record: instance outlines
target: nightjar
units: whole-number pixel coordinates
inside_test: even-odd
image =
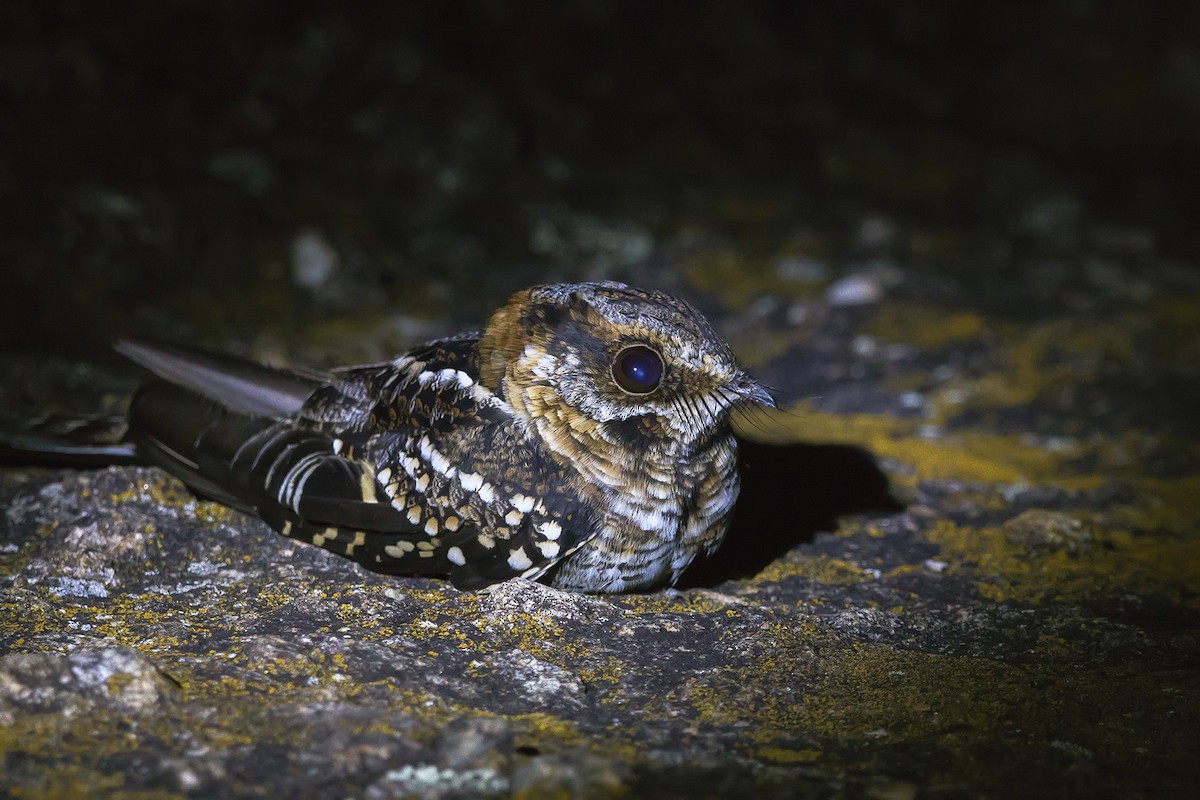
[[[458,588],[485,591],[517,575],[579,592],[624,592],[674,583],[697,555],[713,552],[725,534],[740,486],[728,413],[737,404],[775,405],[767,391],[738,367],[729,346],[694,307],[669,295],[607,282],[536,286],[517,293],[493,315],[483,331],[429,342],[385,363],[321,372],[275,370],[236,359],[156,344],[124,341],[117,350],[159,376],[139,390],[131,404],[126,439],[141,457],[180,478],[198,494],[259,516],[279,532],[355,560],[375,572],[448,576]]]

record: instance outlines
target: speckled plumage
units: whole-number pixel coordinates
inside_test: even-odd
[[[154,345],[126,344],[121,350],[165,378],[142,389],[131,407],[129,436],[139,452],[182,478],[201,494],[256,514],[283,533],[354,559],[372,570],[398,574],[445,574],[460,588],[485,590],[515,575],[539,579],[566,590],[619,593],[674,582],[697,555],[715,549],[724,535],[738,491],[736,445],[728,426],[728,410],[737,403],[771,404],[769,394],[737,367],[729,347],[693,307],[670,296],[609,283],[542,285],[517,293],[492,317],[484,331],[432,342],[383,364],[343,369],[324,374],[282,372]],[[617,358],[629,351],[641,360],[630,369]]]

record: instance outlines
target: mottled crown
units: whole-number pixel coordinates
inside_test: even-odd
[[[774,405],[768,393],[738,367],[729,346],[698,311],[688,303],[661,292],[638,290],[615,282],[541,285],[517,293],[491,318],[479,344],[481,380],[510,403],[516,412],[527,419],[549,416],[558,424],[577,428],[636,420],[643,436],[687,441],[696,439],[726,420],[729,408],[740,401]]]

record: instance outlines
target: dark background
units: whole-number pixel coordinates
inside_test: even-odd
[[[1042,3],[611,3],[609,2],[363,4],[339,9],[317,2],[8,2],[0,13],[0,350],[41,349],[97,358],[115,335],[141,333],[220,344],[273,330],[283,338],[302,336],[315,320],[349,320],[402,311],[412,317],[475,324],[508,292],[534,280],[591,276],[658,281],[687,236],[716,237],[750,258],[788,251],[838,267],[860,256],[862,220],[878,213],[900,231],[889,246],[906,264],[988,286],[1040,279],[1049,258],[1061,277],[1098,250],[1118,250],[1124,262],[1196,258],[1200,248],[1194,217],[1200,161],[1200,5],[1065,1]],[[337,279],[328,286],[306,289],[293,278],[293,245],[307,231],[337,260]]]

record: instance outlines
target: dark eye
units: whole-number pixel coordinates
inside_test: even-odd
[[[647,394],[654,391],[660,385],[663,369],[663,363],[660,355],[648,347],[638,345],[625,348],[619,352],[613,361],[612,370],[613,377],[619,386],[626,391],[635,394]]]

